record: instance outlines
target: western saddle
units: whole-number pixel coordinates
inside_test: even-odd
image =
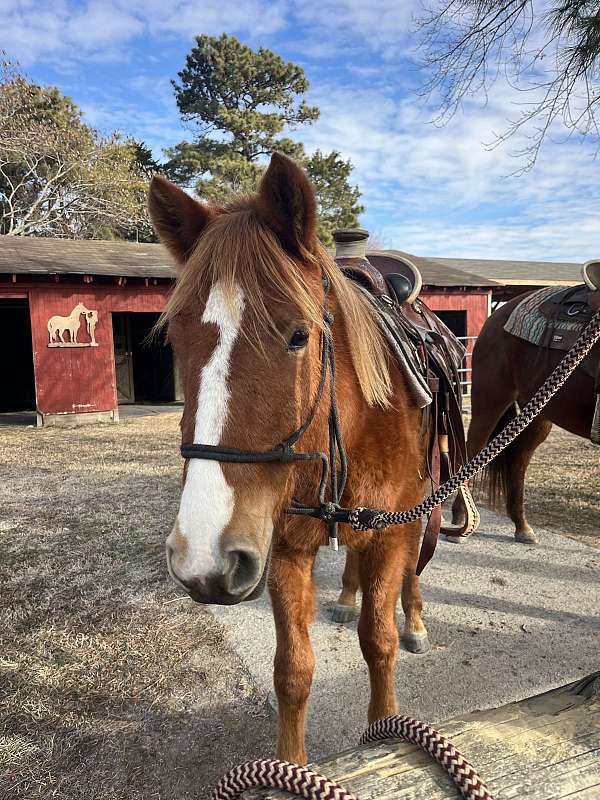
[[[582,273],[584,283],[555,292],[540,305],[540,312],[545,321],[545,328],[541,344],[546,348],[567,351],[572,347],[586,325],[600,308],[600,260],[587,261],[583,266]],[[590,435],[591,442],[600,445],[600,345],[596,344],[581,365],[581,369],[594,379],[595,404]]]
[[[422,433],[429,440],[428,465],[433,490],[462,467],[467,460],[462,412],[462,393],[459,374],[466,354],[465,349],[439,317],[430,310],[419,296],[422,285],[422,277],[416,265],[407,257],[377,251],[367,252],[368,231],[362,229],[345,229],[334,232],[336,247],[335,260],[345,275],[359,286],[374,308],[382,330],[406,378],[414,398],[423,410]],[[445,531],[450,541],[461,541],[475,530],[479,522],[479,515],[468,489],[465,485],[460,491],[466,513],[466,522],[462,527]],[[431,514],[427,524],[417,572],[421,572],[433,553],[441,526],[442,512],[439,506]]]

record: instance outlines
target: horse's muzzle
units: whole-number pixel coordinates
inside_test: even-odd
[[[196,603],[207,604],[232,605],[255,598],[262,594],[267,576],[269,557],[264,563],[258,552],[248,548],[228,550],[223,556],[221,573],[199,578],[194,577],[183,579],[175,572],[172,565],[170,547],[167,547],[167,558],[171,575]]]

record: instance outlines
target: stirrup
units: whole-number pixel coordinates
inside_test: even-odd
[[[600,445],[600,392],[596,396],[595,410],[593,417],[590,435],[591,442],[597,445]]]
[[[480,522],[480,515],[467,483],[464,483],[458,489],[458,493],[465,511],[465,523],[460,527],[442,527],[442,532],[448,541],[456,543],[460,543],[472,535],[478,529]]]

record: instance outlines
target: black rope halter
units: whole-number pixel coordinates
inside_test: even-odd
[[[312,506],[303,504],[295,498],[285,513],[315,517],[322,520],[328,524],[330,548],[338,550],[338,523],[348,521],[348,510],[340,508],[339,501],[343,493],[347,477],[347,459],[342,440],[335,387],[335,358],[331,327],[334,319],[328,309],[329,279],[324,273],[322,278],[324,295],[323,308],[324,327],[321,338],[321,371],[315,399],[304,422],[291,435],[269,450],[256,451],[194,443],[181,445],[181,455],[186,459],[201,459],[229,463],[247,464],[276,462],[285,463],[312,461],[321,461],[321,475],[318,491],[318,504]],[[329,447],[327,453],[319,451],[309,452],[296,452],[294,446],[307,430],[313,421],[324,395],[328,373],[330,377],[330,406],[328,422]],[[330,487],[330,499],[326,499],[327,483]]]

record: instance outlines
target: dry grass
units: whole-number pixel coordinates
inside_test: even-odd
[[[600,448],[589,441],[554,426],[548,438],[534,453],[525,477],[525,514],[532,527],[553,530],[590,546],[600,548]],[[478,504],[484,506],[488,505],[486,490],[475,482],[475,498]],[[503,499],[497,513],[506,514]]]
[[[563,431],[555,426],[547,440],[535,453],[526,476],[526,512],[532,526],[554,529],[585,544],[600,548],[600,448],[588,441]]]
[[[163,551],[165,534],[175,514],[179,480],[177,414],[126,421],[118,426],[89,427],[71,431],[0,428],[0,460],[3,477],[0,494],[0,798],[133,799],[202,797],[224,768],[246,758],[272,752],[272,722],[263,697],[258,697],[209,613],[185,599],[179,601],[165,574]]]

